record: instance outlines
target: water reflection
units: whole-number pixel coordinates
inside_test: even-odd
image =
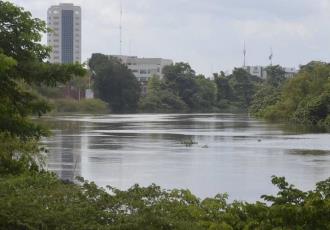
[[[283,129],[282,125],[270,124],[258,121],[246,115],[222,114],[183,114],[179,115],[167,114],[160,115],[119,115],[97,116],[61,116],[48,118],[45,122],[52,126],[56,134],[46,142],[50,149],[48,167],[59,174],[64,179],[72,179],[78,174],[103,186],[108,184],[121,189],[126,189],[136,183],[146,186],[155,183],[165,188],[188,188],[201,197],[213,196],[218,193],[228,192],[232,199],[240,199],[252,201],[256,200],[263,194],[270,194],[277,190],[269,183],[272,175],[286,176],[293,183],[304,189],[311,189],[317,181],[325,179],[330,176],[330,135],[326,133],[308,133],[290,129]],[[186,138],[190,138],[197,143],[187,148],[181,141]]]
[[[76,122],[62,124],[61,122],[53,122],[52,125],[53,127],[57,127],[58,129],[53,130],[53,137],[49,140],[44,142],[47,144],[50,153],[47,160],[48,162],[47,167],[53,171],[58,174],[61,179],[70,181],[74,181],[76,177],[81,175],[81,168],[80,170],[81,162],[81,154],[83,139],[79,134],[80,128],[80,123]]]

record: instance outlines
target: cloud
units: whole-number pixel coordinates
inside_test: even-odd
[[[126,54],[142,56],[171,58],[177,61],[188,61],[197,72],[210,75],[212,71],[228,70],[241,65],[243,40],[246,40],[248,49],[248,64],[268,64],[267,58],[271,45],[274,50],[274,62],[287,66],[297,66],[314,59],[329,60],[330,46],[328,45],[330,38],[330,0],[324,0],[232,0],[129,0],[123,0],[123,49]],[[119,17],[120,0],[72,0],[72,3],[82,6],[83,18],[83,59],[89,57],[93,52],[114,53],[119,53]],[[21,5],[32,12],[35,17],[46,18],[46,10],[50,5],[60,3],[54,0],[12,0],[16,4]]]

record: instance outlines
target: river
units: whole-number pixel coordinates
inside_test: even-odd
[[[270,182],[272,175],[285,176],[289,182],[302,189],[313,189],[316,182],[330,177],[330,133],[308,133],[291,129],[286,129],[284,125],[266,123],[242,114],[158,114],[152,115],[138,114],[136,115],[92,115],[57,116],[42,118],[53,129],[53,136],[44,141],[49,150],[47,161],[47,168],[55,172],[63,179],[73,180],[76,176],[80,176],[101,186],[109,185],[121,189],[126,189],[137,183],[143,186],[147,186],[154,183],[166,189],[181,188],[190,190],[197,196],[202,198],[214,196],[219,193],[228,193],[231,200],[239,200],[254,201],[258,200],[262,194],[275,194],[277,190]],[[184,143],[191,140],[195,143],[188,147]]]

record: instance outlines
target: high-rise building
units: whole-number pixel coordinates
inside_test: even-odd
[[[80,6],[75,6],[69,3],[61,3],[61,4],[52,6],[48,9],[47,16],[47,20],[48,26],[52,31],[48,33],[47,40],[47,44],[52,47],[52,51],[50,55],[50,63],[72,63],[81,62],[81,10]]]

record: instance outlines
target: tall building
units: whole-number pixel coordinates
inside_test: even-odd
[[[52,49],[49,61],[52,63],[72,63],[81,62],[81,10],[80,6],[75,6],[69,3],[61,3],[61,4],[52,6],[48,9],[47,16],[47,20],[48,26],[52,31],[48,33],[47,39],[47,43]]]

